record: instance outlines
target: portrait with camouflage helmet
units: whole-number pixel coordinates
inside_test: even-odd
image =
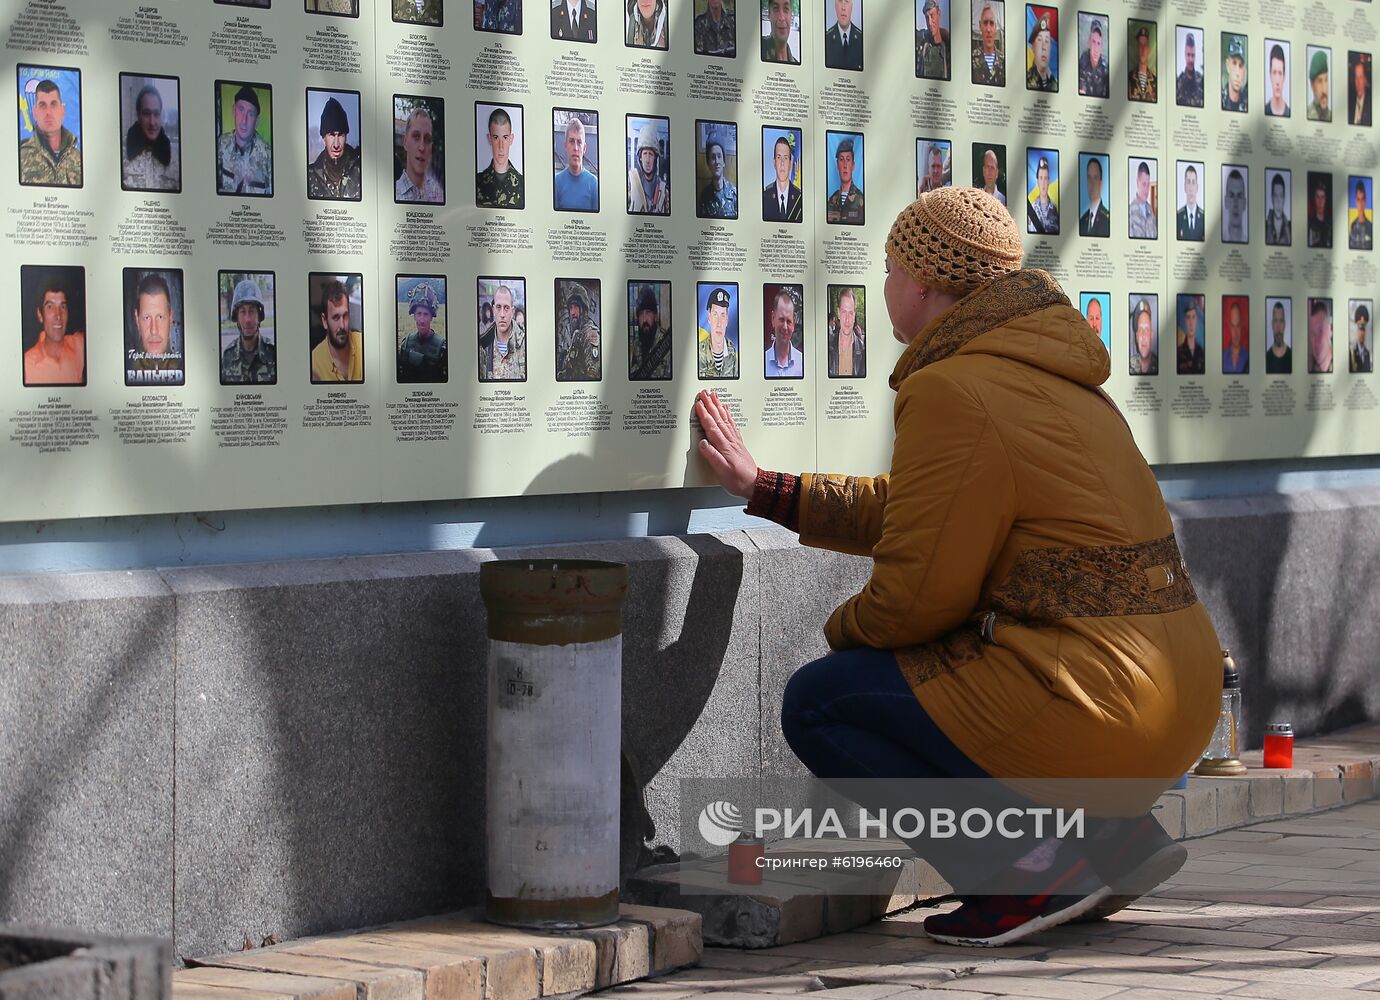
[[[251,197],[271,197],[273,192],[272,109],[272,87],[266,84],[216,81],[217,124],[219,132],[216,163],[218,194]]]
[[[218,276],[220,307],[220,381],[221,385],[276,384],[276,312],[274,300],[275,276],[273,272],[244,272],[221,270]]]
[[[309,164],[307,172],[307,195],[309,199],[361,201],[362,197],[362,175],[360,94],[356,91],[334,91],[307,88],[307,149]]]
[[[557,381],[599,381],[602,376],[601,330],[602,322],[600,283],[598,279],[555,279],[556,322],[555,365]]]
[[[671,284],[665,281],[628,281],[629,349],[629,381],[671,380],[673,365],[671,347],[672,343],[670,322],[671,308]]]
[[[416,24],[440,27],[443,23],[443,0],[391,0],[391,14],[393,22]]]
[[[83,157],[84,136],[82,132],[80,70],[21,65],[18,69],[19,95],[19,182],[24,185],[68,187],[81,187],[83,183]]]
[[[401,384],[424,383],[443,383],[448,381],[448,342],[446,326],[446,280],[444,276],[399,274],[396,278],[397,382]]]
[[[670,134],[669,119],[664,117],[628,115],[626,119],[628,147],[627,210],[629,214],[669,215],[671,211],[670,196]]]

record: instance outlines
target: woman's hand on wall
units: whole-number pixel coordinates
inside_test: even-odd
[[[697,394],[694,406],[694,413],[703,430],[704,436],[698,443],[699,451],[722,486],[732,494],[747,499],[752,497],[758,469],[727,409],[713,390],[705,390]]]

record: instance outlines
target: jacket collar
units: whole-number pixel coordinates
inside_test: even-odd
[[[161,129],[157,138],[153,142],[148,141],[142,130],[136,121],[127,131],[126,140],[126,158],[132,162],[147,149],[158,163],[165,167],[169,165],[172,153],[170,139],[165,130]]]
[[[896,391],[907,377],[929,365],[952,356],[976,338],[1013,320],[1055,305],[1069,306],[1069,301],[1054,278],[1046,271],[1038,269],[1022,269],[997,279],[961,300],[930,323],[901,355],[889,380],[892,389]]]

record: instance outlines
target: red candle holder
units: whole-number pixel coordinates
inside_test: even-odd
[[[1294,732],[1290,723],[1276,723],[1268,725],[1264,736],[1263,761],[1264,768],[1283,769],[1292,768],[1293,758]]]

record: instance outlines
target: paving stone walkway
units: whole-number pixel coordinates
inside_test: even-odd
[[[1296,1000],[1380,1000],[1380,800],[1297,818],[1270,821],[1185,842],[1191,857],[1179,875],[1155,894],[1103,922],[1054,929],[1013,947],[989,950],[951,948],[927,939],[919,923],[933,910],[915,909],[830,938],[753,951],[706,947],[700,967],[594,994],[609,998],[667,1000],[711,994],[714,1000],[806,993],[846,1000],[899,1000],[932,989],[934,1000],[973,1000],[1002,997],[1139,1000],[1224,997]]]

